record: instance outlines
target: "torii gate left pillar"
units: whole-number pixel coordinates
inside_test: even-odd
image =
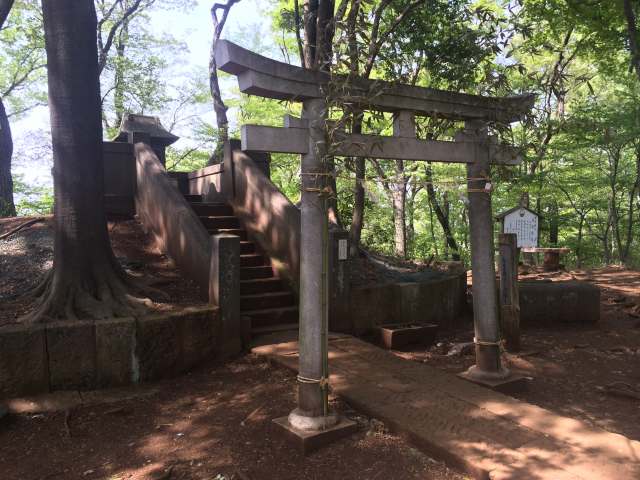
[[[328,367],[328,310],[329,306],[328,281],[328,218],[327,201],[326,134],[327,107],[324,99],[309,99],[303,102],[302,118],[308,132],[308,150],[302,155],[301,170],[301,221],[300,290],[298,405],[287,418],[273,420],[292,434],[296,441],[301,441],[302,450],[306,453],[340,436],[350,434],[358,427],[355,422],[342,418],[329,410],[328,401],[329,374]]]
[[[298,407],[289,415],[289,421],[292,426],[306,430],[320,430],[335,424],[337,420],[334,415],[329,415],[327,404],[328,367],[326,364],[328,328],[328,312],[327,251],[328,231],[327,206],[325,198],[326,171],[324,158],[326,154],[325,133],[326,107],[323,99],[311,99],[303,103],[302,119],[308,123],[308,152],[302,156],[301,169],[301,237],[299,355],[298,394]]]

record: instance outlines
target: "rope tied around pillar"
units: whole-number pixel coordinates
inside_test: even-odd
[[[315,379],[306,377],[299,375],[297,377],[298,382],[305,384],[318,384],[320,388],[324,390],[328,389],[329,385],[329,381],[328,378],[324,377],[324,376],[319,379]]]
[[[493,186],[491,182],[491,178],[485,175],[478,177],[467,177],[467,193],[483,193],[491,195],[493,191]],[[473,188],[469,186],[469,182],[480,182],[484,181],[485,183],[484,188]]]
[[[474,344],[482,346],[500,346],[502,345],[502,341],[488,341],[480,340],[475,337],[474,336],[473,342],[474,340]]]

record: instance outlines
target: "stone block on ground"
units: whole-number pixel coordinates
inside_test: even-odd
[[[48,324],[46,328],[46,337],[49,366],[50,388],[54,390],[85,389],[95,388],[96,378],[96,350],[94,322],[88,321],[60,322]]]
[[[0,398],[6,398],[24,394],[30,394],[47,391],[49,387],[48,369],[45,339],[45,329],[43,325],[22,325],[4,327],[0,329]]]
[[[219,337],[219,311],[212,307],[208,306],[199,308],[190,308],[177,314],[172,315],[174,321],[178,326],[181,332],[180,337],[181,340],[182,362],[181,368],[186,370],[192,368],[200,362],[209,357],[215,355],[217,345],[216,341]]]
[[[431,345],[435,341],[438,328],[436,324],[426,324],[422,325],[412,324],[401,324],[391,325],[390,324],[378,326],[379,340],[381,345],[388,349],[398,349],[406,347],[410,345],[422,345],[426,346]]]
[[[182,340],[180,336],[181,331],[175,318],[168,315],[154,315],[136,319],[137,332],[136,353],[139,362],[140,382],[177,375],[181,371],[182,361]]]
[[[319,431],[308,431],[300,430],[291,426],[287,417],[283,417],[272,420],[280,431],[294,448],[298,449],[302,454],[307,455],[323,447],[331,444],[356,432],[359,427],[357,423],[351,420],[341,417],[338,423],[332,427]]]
[[[122,318],[97,321],[95,324],[97,387],[119,386],[138,382],[139,374],[135,355],[136,335],[136,323],[134,318]]]
[[[573,281],[565,282],[533,282],[519,282],[520,316],[520,322],[522,326],[549,326],[563,324],[580,324],[585,325],[598,323],[600,319],[600,289],[596,286],[586,282]]]

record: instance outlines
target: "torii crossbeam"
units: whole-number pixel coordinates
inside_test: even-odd
[[[480,381],[501,381],[510,374],[500,363],[498,315],[497,310],[491,201],[490,164],[515,165],[521,161],[518,152],[512,147],[500,145],[488,135],[488,123],[508,124],[522,119],[532,107],[535,97],[529,94],[503,98],[484,97],[406,85],[398,85],[377,80],[336,78],[321,72],[308,70],[266,58],[227,41],[219,41],[216,46],[215,58],[219,69],[237,76],[241,92],[273,99],[303,102],[302,119],[287,116],[283,128],[248,125],[242,126],[242,149],[248,151],[295,153],[302,155],[301,236],[298,407],[289,416],[290,425],[300,430],[321,431],[336,423],[337,419],[327,411],[328,360],[327,355],[328,320],[327,309],[327,210],[324,195],[327,174],[324,160],[326,155],[460,163],[467,164],[472,263],[476,365],[467,372],[470,378]],[[394,112],[394,136],[360,135],[333,131],[331,145],[327,145],[327,99],[331,96],[362,110]],[[416,138],[415,116],[437,117],[465,121],[465,129],[456,136],[455,141],[429,141]]]

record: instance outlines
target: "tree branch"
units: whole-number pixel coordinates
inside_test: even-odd
[[[365,77],[369,76],[374,66],[375,60],[382,46],[387,39],[416,7],[426,2],[426,0],[416,0],[409,4],[404,9],[394,20],[389,29],[385,31],[383,35],[378,38],[379,32],[379,26],[383,11],[388,5],[390,1],[383,0],[379,7],[374,20],[374,24],[370,41],[367,63],[365,69]]]
[[[101,74],[106,65],[107,56],[113,44],[116,33],[122,24],[139,10],[142,0],[134,0],[134,3],[128,8],[124,12],[121,18],[118,19],[112,26],[107,36],[106,41],[99,51],[99,74]],[[151,0],[146,6],[151,5],[156,0]],[[114,3],[114,6],[121,3],[121,0],[118,0],[118,2]],[[113,6],[109,14],[110,15],[112,14]]]
[[[294,0],[294,8],[295,32],[301,64],[301,68],[306,68],[306,64],[304,56],[304,50],[303,43],[300,31],[301,31],[301,20],[299,8],[299,0]]]
[[[211,7],[211,14],[214,28],[209,61],[209,87],[215,113],[218,132],[218,136],[216,150],[211,158],[210,163],[217,160],[222,157],[223,145],[228,138],[228,119],[226,114],[227,108],[222,98],[217,73],[217,65],[215,59],[215,50],[218,39],[219,40],[231,9],[233,5],[241,0],[228,0],[226,4],[216,3]],[[223,10],[223,14],[221,19],[218,18],[218,10]]]
[[[0,0],[0,28],[2,28],[7,18],[14,3],[14,0]]]

